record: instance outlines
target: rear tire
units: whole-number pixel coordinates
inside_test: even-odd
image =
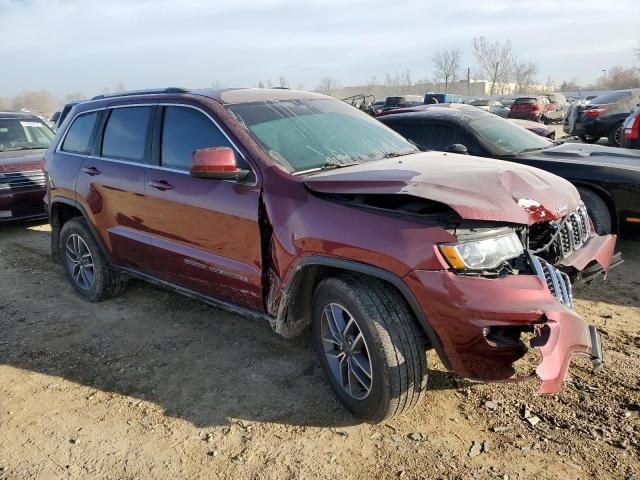
[[[622,142],[623,129],[623,125],[624,124],[620,123],[613,128],[609,133],[608,138],[609,146],[620,147]]]
[[[125,290],[126,280],[111,266],[102,253],[91,232],[85,219],[81,217],[76,217],[66,222],[61,229],[59,240],[60,258],[67,278],[81,298],[91,302],[98,302],[119,294]]]
[[[426,357],[423,334],[405,300],[397,291],[380,280],[351,273],[346,273],[320,281],[314,295],[312,309],[312,332],[313,344],[329,383],[344,406],[359,418],[369,422],[380,423],[408,411],[419,402],[426,387],[427,376]],[[327,328],[330,318],[339,318],[334,327],[342,321],[345,326],[341,341],[345,345],[344,349],[335,342],[336,336]],[[355,382],[356,388],[351,388],[351,374],[353,367],[362,363],[369,367],[370,377],[360,375],[366,370],[356,369],[354,375],[360,376],[365,382]],[[349,350],[355,344],[366,347],[366,362],[359,360],[354,363],[354,356],[362,354],[362,348]],[[354,325],[363,338],[359,343],[348,338],[355,332]],[[354,321],[349,328],[350,318]]]
[[[578,190],[593,224],[595,232],[600,235],[610,234],[612,230],[612,222],[611,215],[606,203],[604,201],[599,195],[591,190],[583,188],[578,188]]]

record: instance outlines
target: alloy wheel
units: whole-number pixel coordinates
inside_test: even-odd
[[[66,260],[72,277],[77,286],[84,290],[89,290],[94,284],[95,280],[94,265],[92,256],[84,240],[78,234],[72,234],[67,238],[66,245]]]
[[[623,128],[621,125],[619,128],[617,128],[614,134],[615,146],[621,146],[622,142]]]
[[[321,319],[321,333],[324,352],[333,377],[348,395],[357,400],[363,400],[369,396],[372,386],[372,372],[370,356],[366,342],[361,330],[354,317],[342,306],[336,303],[330,303],[324,308]]]

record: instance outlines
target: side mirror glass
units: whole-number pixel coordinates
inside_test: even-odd
[[[468,151],[466,146],[462,144],[452,144],[447,148],[447,152],[451,153],[462,154],[468,154]]]
[[[208,179],[237,180],[242,180],[248,175],[249,171],[238,168],[234,151],[228,147],[215,147],[211,148],[199,149],[193,153],[190,165],[189,172],[192,177]]]

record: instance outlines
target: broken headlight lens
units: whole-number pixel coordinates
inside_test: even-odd
[[[453,244],[442,244],[438,246],[452,268],[461,269],[482,270],[495,268],[505,261],[519,256],[523,254],[524,249],[519,237],[514,231],[509,234],[472,240],[467,240]]]

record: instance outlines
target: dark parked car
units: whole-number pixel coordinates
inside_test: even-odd
[[[640,102],[640,89],[631,89],[612,92],[601,95],[593,99],[587,105],[577,105],[573,110],[569,120],[565,125],[565,132],[571,135],[578,136],[586,143],[594,143],[603,137],[607,137],[609,144],[613,146],[620,146],[622,137],[623,123]]]
[[[312,341],[329,382],[342,402],[358,416],[380,422],[416,405],[427,384],[425,348],[435,348],[445,366],[464,376],[485,380],[505,380],[514,374],[513,363],[527,353],[524,334],[533,333],[532,345],[543,357],[536,370],[541,381],[540,393],[557,392],[566,376],[572,354],[588,355],[599,370],[602,358],[599,335],[572,310],[570,279],[595,262],[599,274],[610,268],[616,237],[594,235],[575,187],[557,176],[518,164],[459,156],[454,170],[445,167],[451,158],[441,152],[420,152],[418,148],[373,118],[339,100],[309,92],[263,89],[189,90],[171,89],[97,98],[76,106],[45,156],[53,257],[63,265],[69,282],[82,298],[95,302],[122,292],[128,277],[142,278],[225,309],[269,322],[276,332],[291,337],[311,328]],[[571,236],[571,244],[554,234],[559,230]]]
[[[554,111],[555,107],[544,94],[535,96],[518,97],[510,107],[508,118],[528,120],[545,123],[551,123],[551,121],[556,120],[557,115]]]
[[[422,97],[418,95],[405,95],[401,96],[393,96],[387,97],[381,111],[387,111],[411,106],[420,105],[422,104]]]
[[[11,221],[37,219],[46,217],[43,199],[46,190],[44,173],[42,169],[42,162],[45,151],[48,147],[54,135],[50,128],[39,118],[31,114],[11,112],[0,112],[0,223]]]
[[[65,119],[73,107],[82,101],[76,100],[78,101],[73,101],[65,104],[62,110],[58,112],[56,112],[52,115],[51,120],[53,123],[52,129],[55,132]]]
[[[622,147],[632,149],[640,149],[640,105],[628,116],[623,125],[623,131],[621,145]]]
[[[599,233],[620,232],[637,233],[640,220],[640,153],[622,149],[593,145],[553,142],[535,135],[511,122],[471,107],[452,105],[448,107],[432,107],[418,113],[395,114],[379,117],[381,121],[422,147],[442,151],[453,150],[459,152],[467,152],[473,155],[512,161],[546,170],[567,179],[577,187]]]

